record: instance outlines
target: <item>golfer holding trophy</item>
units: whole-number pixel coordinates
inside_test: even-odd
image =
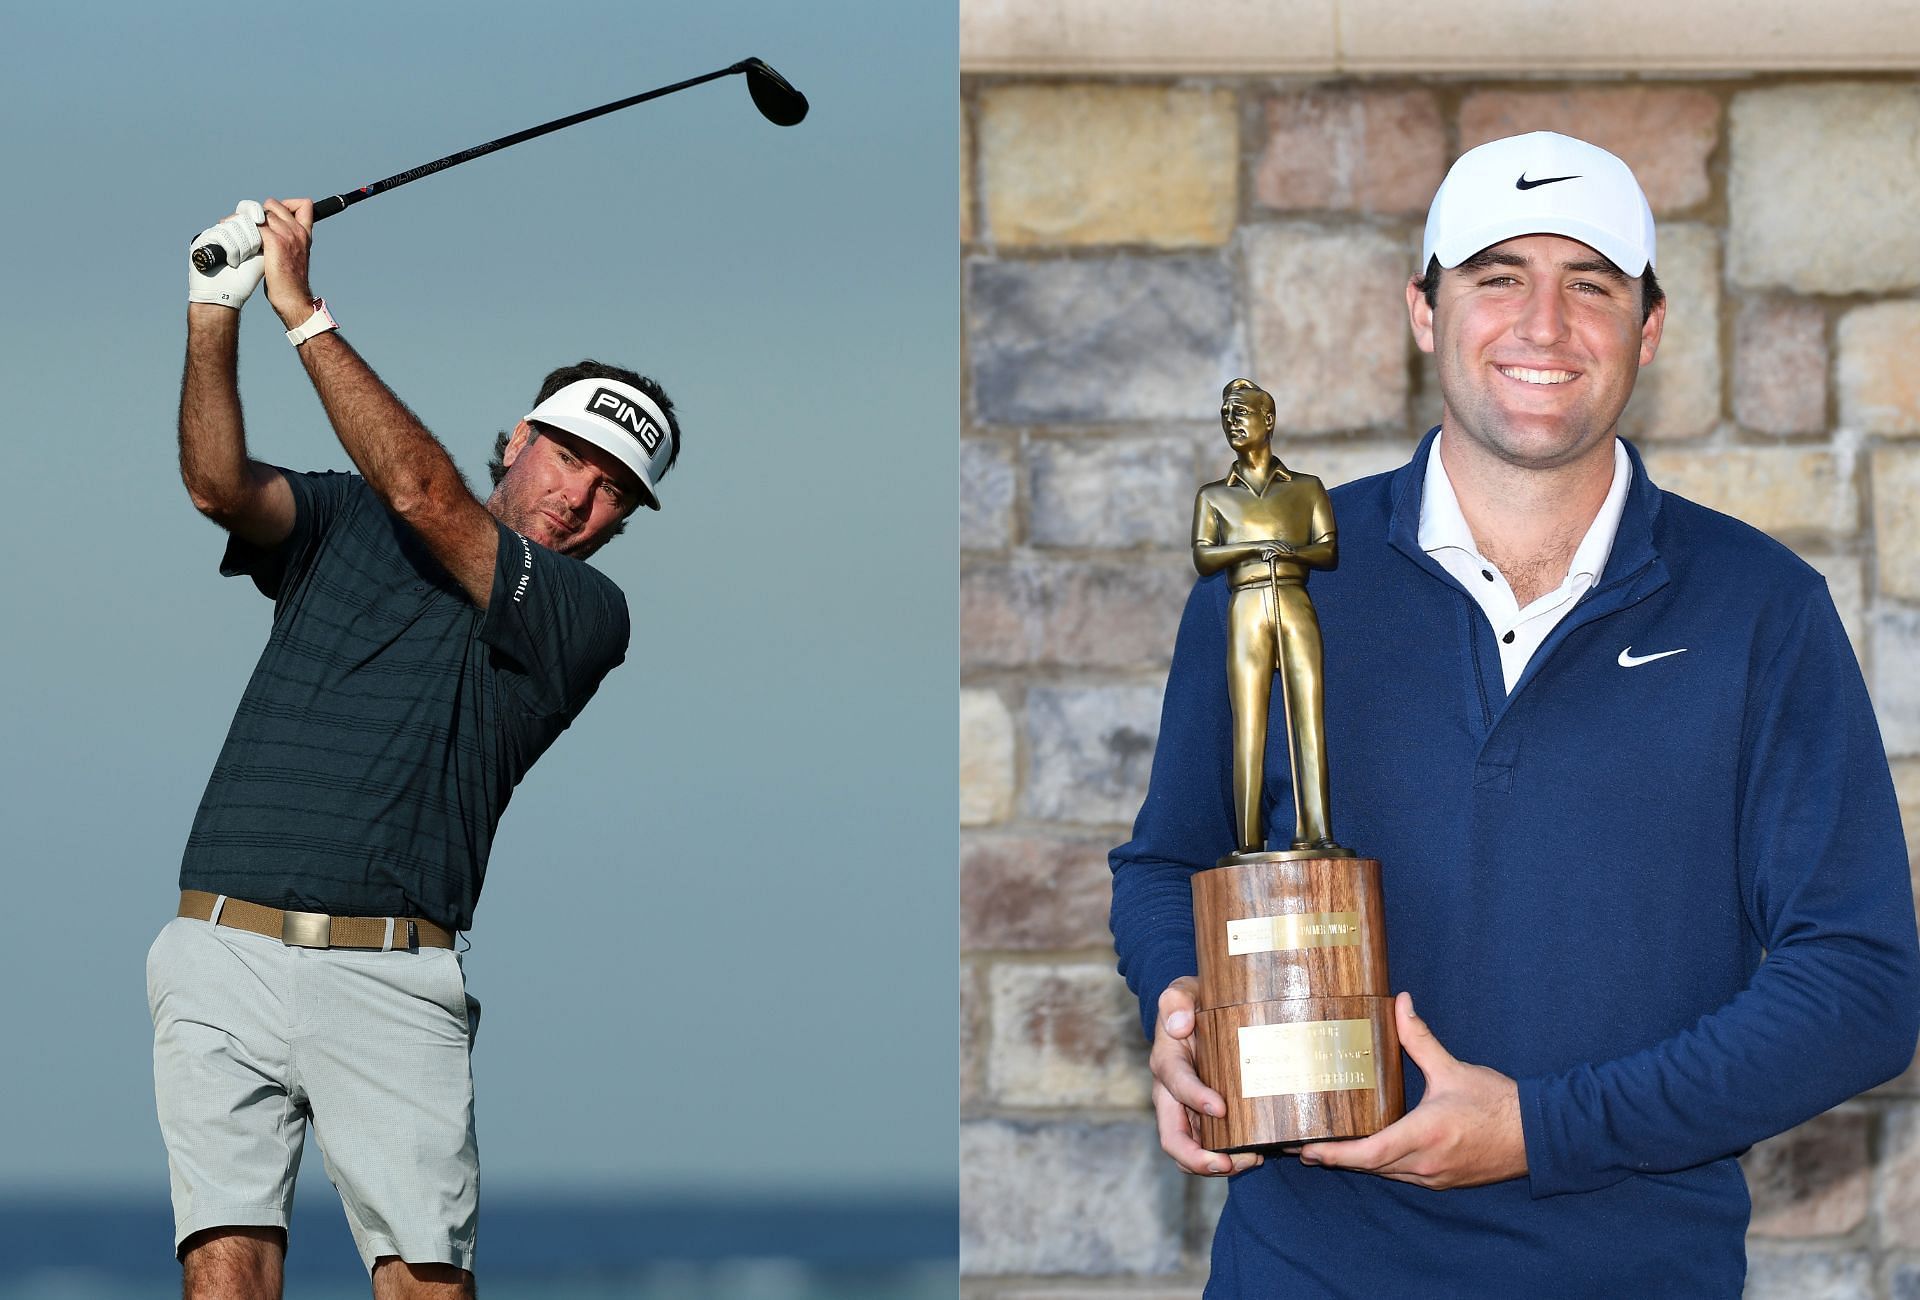
[[[1149,787],[1130,842],[1114,850],[1113,926],[1121,970],[1142,1002],[1160,1146],[1186,1172],[1234,1176],[1213,1240],[1207,1296],[1739,1296],[1751,1204],[1738,1159],[1744,1150],[1906,1069],[1920,1021],[1917,944],[1907,855],[1884,746],[1844,627],[1820,574],[1763,533],[1661,488],[1617,425],[1668,318],[1650,205],[1622,159],[1573,137],[1536,131],[1479,146],[1457,160],[1438,191],[1402,295],[1414,347],[1433,356],[1442,417],[1402,467],[1338,487],[1339,547],[1326,491],[1271,456],[1272,402],[1249,385],[1229,384],[1221,413],[1237,463],[1201,492],[1192,542],[1200,571],[1175,643]],[[1390,874],[1394,969],[1388,978],[1379,867],[1336,846],[1330,812]],[[1293,833],[1268,853],[1262,811],[1281,823],[1291,794]],[[1286,721],[1267,717],[1276,676]]]

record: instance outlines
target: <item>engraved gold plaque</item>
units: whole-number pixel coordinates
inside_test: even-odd
[[[1361,935],[1358,912],[1298,913],[1227,921],[1227,953],[1233,955],[1320,947],[1359,946]]]
[[[1272,1024],[1238,1028],[1242,1098],[1375,1088],[1376,1084],[1376,1055],[1371,1022],[1364,1018]]]

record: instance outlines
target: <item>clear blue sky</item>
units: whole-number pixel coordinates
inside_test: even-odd
[[[523,414],[544,371],[591,354],[655,374],[678,403],[686,440],[660,514],[641,518],[596,560],[627,592],[636,631],[628,661],[521,787],[501,827],[466,966],[486,1014],[474,1061],[489,1192],[587,1186],[644,1190],[952,1190],[955,1174],[955,819],[956,19],[951,4],[522,4],[13,5],[0,25],[0,226],[12,255],[0,339],[7,450],[4,753],[6,940],[0,944],[0,1191],[166,1188],[152,1104],[143,956],[176,901],[178,858],[194,808],[268,624],[269,603],[216,571],[222,537],[188,505],[174,467],[187,238],[245,197],[333,194],[525,126],[760,55],[810,96],[812,116],[792,130],[766,124],[733,77],[508,150],[367,202],[317,228],[313,278],[355,344],[481,484],[492,436]],[[242,391],[255,455],[301,469],[347,465],[263,297],[242,329]]]

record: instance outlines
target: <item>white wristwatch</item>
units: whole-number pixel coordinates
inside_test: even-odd
[[[337,330],[339,326],[329,311],[323,299],[313,299],[314,313],[301,325],[286,332],[287,340],[296,347],[313,337],[326,331]]]

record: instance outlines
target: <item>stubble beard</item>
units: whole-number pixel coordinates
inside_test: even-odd
[[[523,490],[510,472],[496,487],[487,504],[487,509],[500,522],[517,533],[538,540],[551,536],[551,523],[537,501],[527,500]],[[581,544],[577,532],[563,542],[541,541],[542,545],[572,558],[585,559],[605,543],[605,537],[589,544]]]
[[[1487,388],[1476,388],[1459,381],[1459,375],[1449,376],[1443,366],[1441,377],[1442,392],[1463,392],[1469,400],[1461,402],[1448,398],[1443,401],[1443,428],[1517,469],[1552,470],[1580,461],[1611,438],[1624,405],[1609,416],[1582,402],[1558,417],[1537,417],[1542,432],[1529,433]]]

